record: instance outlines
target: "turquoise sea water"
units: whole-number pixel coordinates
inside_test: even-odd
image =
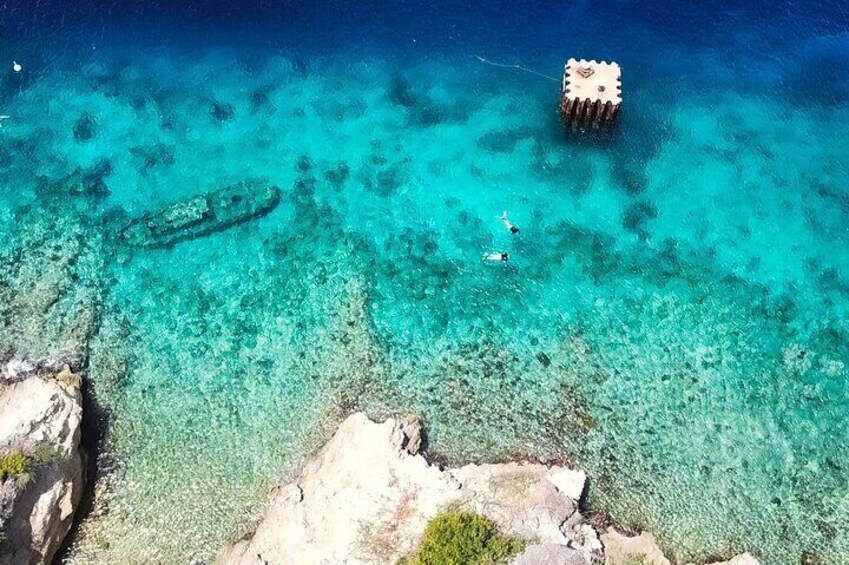
[[[261,515],[269,484],[296,466],[351,410],[364,409],[376,418],[413,411],[425,418],[432,452],[453,463],[516,457],[566,458],[592,476],[590,507],[630,527],[651,529],[681,562],[749,550],[771,565],[817,556],[819,563],[849,563],[848,315],[849,311],[849,78],[849,36],[846,4],[681,6],[611,2],[529,6],[286,4],[249,9],[208,2],[183,8],[4,8],[0,88],[0,173],[1,346],[7,356],[85,358],[91,392],[108,419],[94,509],[84,521],[66,559],[75,563],[204,563]],[[166,249],[131,249],[114,237],[116,227],[149,210],[257,175],[282,188],[282,203],[264,218]],[[555,116],[559,84],[537,75],[481,63],[476,56],[557,76],[570,55],[621,62],[625,103],[617,133],[608,140],[565,136]],[[482,252],[510,251],[508,265],[483,263]],[[522,233],[512,237],[496,218],[506,209]]]

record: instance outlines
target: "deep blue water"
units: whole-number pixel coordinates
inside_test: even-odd
[[[410,410],[424,416],[434,451],[456,462],[513,457],[567,458],[593,477],[592,507],[631,527],[652,529],[682,562],[746,550],[775,565],[814,555],[823,563],[849,563],[849,412],[849,326],[849,5],[845,2],[550,2],[454,2],[64,3],[6,1],[0,9],[0,114],[12,116],[0,128],[0,345],[9,356],[83,358],[97,403],[111,415],[97,504],[68,556],[73,562],[178,562],[211,556],[262,511],[267,484],[293,467],[349,411],[362,408],[377,417]],[[166,249],[130,249],[115,233],[134,216],[258,175],[282,188],[281,204],[265,217]],[[571,56],[618,61],[622,67],[623,110],[616,134],[602,139],[564,134],[555,115],[562,64]],[[507,266],[483,264],[482,252],[510,251]],[[506,209],[523,231],[512,237],[496,218]],[[533,72],[483,64],[477,57]]]

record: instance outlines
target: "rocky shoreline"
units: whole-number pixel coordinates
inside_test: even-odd
[[[583,518],[579,506],[587,488],[586,473],[559,466],[525,463],[470,465],[455,469],[442,469],[428,462],[420,452],[423,440],[421,424],[415,416],[375,424],[364,413],[349,415],[326,445],[306,463],[295,481],[276,488],[268,512],[252,536],[225,550],[218,558],[218,565],[333,563],[356,565],[395,564],[417,546],[429,520],[445,509],[457,506],[480,514],[493,521],[504,533],[528,540],[527,548],[511,562],[515,565],[672,565],[648,532],[630,537],[611,527],[600,533]],[[758,561],[747,553],[711,565],[758,565]]]
[[[476,465],[445,469],[427,460],[423,454],[424,434],[420,421],[414,416],[377,423],[358,412],[342,421],[333,437],[307,461],[293,482],[274,487],[269,509],[253,534],[220,552],[217,565],[308,564],[394,565],[418,545],[430,520],[451,507],[472,511],[492,521],[503,533],[527,540],[526,548],[512,561],[512,565],[672,565],[649,532],[629,536],[612,527],[594,525],[580,512],[588,487],[586,473],[563,466],[524,462]],[[30,363],[13,357],[0,366],[0,565],[51,563],[68,535],[81,500],[86,478],[86,459],[82,449],[83,419],[82,378],[67,365]],[[758,565],[758,561],[747,553],[711,565]]]
[[[80,375],[67,366],[37,366],[12,358],[0,371],[0,564],[23,564],[51,563],[69,531],[85,485],[85,459],[80,447],[83,409]]]

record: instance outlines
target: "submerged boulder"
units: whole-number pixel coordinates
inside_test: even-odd
[[[97,124],[94,118],[90,114],[85,113],[75,122],[72,129],[74,138],[77,142],[86,142],[97,136]]]
[[[601,535],[601,540],[604,545],[607,565],[616,565],[623,564],[639,560],[647,565],[671,565],[671,561],[665,556],[651,533],[643,532],[637,536],[629,536],[622,533],[613,528],[609,528],[606,532]]]
[[[218,101],[214,101],[210,108],[210,115],[214,121],[222,123],[232,121],[235,117],[235,106],[228,103]]]
[[[604,545],[606,565],[627,565],[636,562],[647,565],[671,565],[672,563],[664,554],[653,535],[647,532],[642,532],[638,535],[629,536],[618,531],[614,528],[608,528],[606,532],[601,535],[601,540]],[[734,557],[727,561],[713,562],[707,565],[759,565],[759,561],[749,553],[744,553]]]
[[[105,181],[112,171],[111,162],[107,159],[103,159],[88,168],[77,167],[70,173],[57,180],[41,177],[36,187],[37,193],[42,196],[62,199],[68,196],[78,196],[99,199],[104,198],[110,194],[110,190]]]
[[[159,142],[149,145],[139,145],[130,148],[130,154],[139,161],[139,170],[143,173],[150,169],[159,165],[166,166],[172,166],[176,161],[173,149],[164,143]]]
[[[84,467],[80,444],[82,413],[81,378],[65,365],[59,369],[40,367],[13,358],[0,369],[0,563],[17,565],[50,563],[70,528],[84,485]]]
[[[389,85],[388,94],[389,99],[392,104],[408,108],[413,108],[418,102],[418,98],[413,92],[409,81],[404,77],[400,75],[394,75]]]

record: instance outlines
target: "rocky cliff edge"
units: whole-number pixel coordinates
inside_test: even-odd
[[[641,563],[647,565],[666,565],[670,563],[647,532],[631,538],[611,529],[600,535],[579,513],[578,503],[586,487],[586,474],[569,468],[528,463],[473,465],[443,470],[429,463],[419,452],[422,441],[421,425],[416,417],[373,423],[361,412],[346,418],[329,442],[304,467],[295,481],[276,489],[266,515],[251,538],[242,540],[219,556],[219,565],[265,565],[308,564],[393,565],[418,545],[428,520],[452,505],[470,509],[493,520],[503,532],[528,539],[531,543],[512,565],[573,565]],[[720,565],[757,565],[758,561],[746,553]]]
[[[12,358],[0,367],[0,564],[20,565],[50,563],[70,528],[75,510],[83,493],[84,468],[80,445],[82,414],[81,378],[65,365],[59,367],[37,366]]]

